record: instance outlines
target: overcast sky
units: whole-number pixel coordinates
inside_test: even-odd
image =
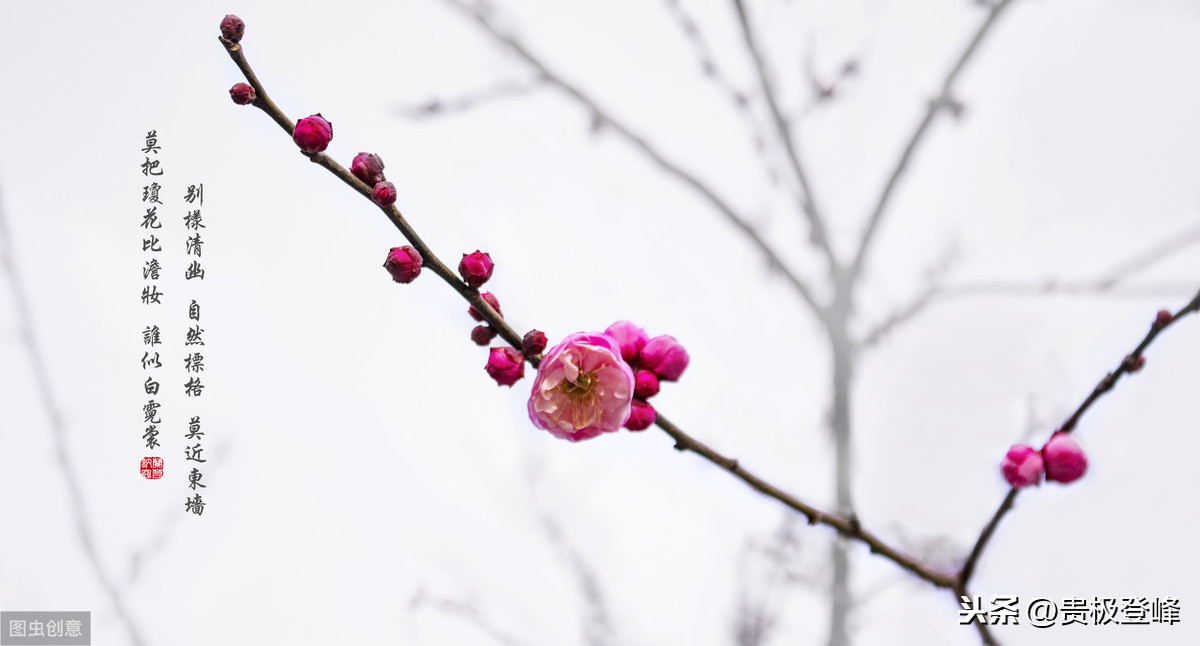
[[[94,644],[134,644],[85,553],[57,447],[63,445],[82,493],[87,529],[103,567],[146,644],[283,643],[728,645],[741,594],[769,594],[781,620],[771,644],[822,644],[827,630],[828,528],[796,526],[795,585],[767,592],[763,562],[746,556],[746,545],[770,542],[783,509],[651,429],[568,444],[532,427],[524,409],[533,377],[501,389],[483,372],[487,351],[470,343],[466,304],[429,271],[411,285],[394,284],[380,265],[402,238],[374,207],[306,158],[263,112],[230,103],[228,88],[243,79],[217,39],[219,20],[231,10],[246,20],[245,53],[274,100],[292,120],[320,111],[335,127],[329,154],[346,166],[360,150],[381,155],[405,215],[445,262],[481,248],[497,263],[490,287],[516,331],[541,328],[552,340],[626,319],[682,341],[693,362],[653,403],[685,430],[810,503],[832,507],[828,347],[812,315],[748,242],[711,207],[552,87],[432,119],[410,119],[402,109],[536,76],[443,0],[382,3],[4,3],[0,201],[31,320],[22,321],[7,274],[0,298],[0,610],[91,610]],[[1101,279],[1147,250],[1196,232],[1200,209],[1200,8],[1183,0],[1015,2],[960,80],[961,119],[939,118],[898,190],[868,269],[857,329],[866,330],[920,292],[927,270],[952,255],[947,286]],[[941,301],[862,358],[854,391],[855,495],[863,525],[911,552],[958,562],[1007,491],[997,465],[1011,443],[1041,443],[1143,336],[1157,309],[1182,307],[1200,286],[1200,255],[1191,247],[1138,272],[1107,296],[970,296]],[[1144,369],[1091,409],[1077,431],[1092,464],[1083,481],[1024,493],[982,560],[973,591],[984,596],[1181,598],[1179,626],[997,629],[1004,644],[1195,644],[1200,593],[1193,547],[1200,536],[1195,399],[1200,373],[1200,320],[1185,320],[1151,346]],[[749,4],[838,250],[849,252],[905,140],[986,11],[966,0],[921,3],[752,0]],[[787,193],[771,186],[744,115],[706,78],[666,2],[493,0],[496,20],[617,117],[737,206],[798,273],[821,285],[822,269]],[[958,626],[954,600],[856,546],[854,632],[860,643],[978,644],[974,629]],[[147,131],[157,130],[164,189],[162,306],[142,306],[142,149]],[[163,480],[142,479],[143,329],[153,323],[163,329]],[[729,81],[762,108],[730,3],[683,0]],[[184,281],[183,191],[204,184],[204,281]],[[202,304],[206,388],[199,399],[184,396],[183,339],[190,299]],[[186,420],[198,414],[204,423],[204,516],[187,514]],[[21,328],[29,322],[64,430],[57,444]],[[848,59],[859,66],[830,103],[812,107],[804,69],[833,80]],[[595,577],[590,598],[580,572]]]

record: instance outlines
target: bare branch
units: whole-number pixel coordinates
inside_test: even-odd
[[[779,271],[796,292],[821,320],[825,321],[824,309],[817,301],[810,287],[791,270],[758,232],[730,204],[720,197],[705,182],[666,157],[644,139],[600,107],[598,103],[576,86],[549,69],[545,63],[514,37],[502,31],[493,24],[482,8],[470,6],[462,0],[445,0],[445,2],[475,20],[492,39],[501,44],[535,70],[550,84],[559,89],[647,157],[665,172],[693,190],[721,214],[738,230],[766,257],[772,269]]]
[[[1145,350],[1162,331],[1178,322],[1180,318],[1200,310],[1200,291],[1194,298],[1164,324],[1156,320],[1140,343],[1122,359],[1117,368],[1105,375],[1081,404],[1063,423],[1058,430],[1067,433],[1072,432],[1079,420],[1095,401],[1111,390],[1124,374],[1132,373],[1140,367],[1139,362]],[[1018,488],[1012,488],[982,531],[970,553],[956,577],[958,586],[964,586],[969,582],[978,561],[1000,521],[1011,508],[1019,492]]]
[[[978,50],[980,45],[996,23],[1001,14],[1012,4],[1012,0],[1001,0],[992,5],[987,16],[953,66],[943,82],[939,95],[930,102],[924,116],[912,134],[884,187],[864,229],[857,252],[851,264],[850,283],[857,281],[862,273],[870,247],[900,179],[919,145],[923,140],[935,118],[943,108],[953,109],[955,102],[952,93],[956,81],[963,70]]]
[[[764,98],[766,102],[795,177],[802,190],[801,209],[808,219],[810,227],[810,241],[824,253],[832,271],[840,266],[834,254],[824,221],[817,207],[812,187],[794,142],[790,124],[782,113],[770,81],[765,62],[754,32],[751,26],[742,0],[734,0],[736,10],[744,39],[755,66]]]
[[[805,516],[810,525],[821,524],[831,527],[844,537],[854,539],[866,544],[870,551],[892,561],[905,570],[937,587],[950,588],[953,584],[953,578],[943,573],[935,571],[915,559],[884,542],[878,537],[864,528],[856,517],[845,517],[820,510],[783,491],[740,466],[737,460],[725,456],[688,435],[668,420],[660,412],[655,424],[674,439],[676,450],[693,452],[729,472],[755,490],[781,503]]]
[[[949,264],[942,263],[930,273],[928,283],[910,302],[891,314],[864,335],[857,348],[861,349],[874,346],[889,334],[914,318],[936,302],[947,299],[974,296],[1103,296],[1117,298],[1177,297],[1181,294],[1190,293],[1194,286],[1183,283],[1173,284],[1157,283],[1121,288],[1121,284],[1137,273],[1148,269],[1171,256],[1200,242],[1200,226],[1194,226],[1159,243],[1114,266],[1099,279],[1076,281],[1065,281],[1053,278],[1033,282],[981,281],[948,287],[941,284],[941,278]]]
[[[517,638],[500,629],[475,605],[469,602],[443,598],[431,598],[426,596],[424,590],[419,590],[409,605],[410,611],[419,610],[423,605],[428,605],[444,613],[458,617],[474,627],[503,646],[527,646],[528,642]]]
[[[567,539],[559,523],[548,512],[542,511],[540,517],[543,528],[548,538],[560,552],[574,571],[584,598],[587,614],[584,626],[584,643],[588,646],[604,646],[613,642],[613,629],[607,602],[594,569],[575,546]]]
[[[771,185],[778,185],[780,181],[780,174],[775,161],[767,152],[766,135],[761,124],[751,109],[751,98],[730,80],[718,64],[712,51],[694,19],[687,12],[680,0],[665,0],[668,10],[672,14],[696,55],[702,74],[723,94],[727,95],[734,110],[742,116],[749,129],[755,152],[763,165]]]
[[[546,86],[541,78],[524,81],[510,80],[497,83],[470,93],[447,99],[434,99],[415,105],[398,105],[393,109],[398,115],[411,119],[418,119],[462,113],[505,99],[527,96]]]
[[[0,261],[12,290],[19,334],[29,354],[34,383],[48,420],[57,463],[62,473],[68,496],[72,519],[88,563],[101,586],[107,594],[115,612],[128,631],[131,642],[136,646],[145,645],[141,629],[127,608],[123,595],[104,566],[97,549],[80,482],[69,452],[63,416],[50,385],[49,371],[41,347],[33,330],[33,321],[30,306],[18,270],[13,252],[15,248],[4,209],[0,207]]]

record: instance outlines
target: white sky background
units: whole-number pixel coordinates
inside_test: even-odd
[[[692,367],[652,402],[684,429],[789,491],[826,509],[832,499],[826,345],[808,312],[721,217],[609,132],[590,133],[588,115],[551,88],[447,118],[412,122],[393,109],[532,74],[438,0],[390,3],[93,4],[9,3],[0,7],[4,130],[0,198],[97,544],[148,644],[281,643],[498,644],[469,619],[413,598],[468,602],[499,631],[531,646],[582,643],[587,606],[570,561],[541,527],[547,513],[597,572],[617,644],[731,644],[742,546],[777,529],[781,508],[692,454],[676,454],[658,429],[569,445],[531,427],[524,410],[533,372],[510,391],[483,373],[486,351],[471,344],[466,304],[429,271],[410,286],[394,285],[380,264],[402,238],[376,209],[304,157],[265,113],[230,103],[227,88],[243,79],[217,40],[219,19],[232,10],[246,20],[245,52],[274,100],[293,120],[320,111],[335,124],[330,154],[346,165],[359,150],[381,154],[403,212],[446,263],[479,247],[497,261],[490,288],[519,333],[536,326],[556,339],[626,318],[687,345]],[[904,303],[951,244],[961,252],[949,281],[1091,279],[1200,220],[1200,7],[1182,0],[1020,2],[1002,20],[959,84],[965,120],[940,119],[909,171],[878,241],[861,310],[869,323]],[[1173,297],[974,297],[937,305],[862,361],[854,399],[857,504],[865,526],[914,551],[940,537],[960,559],[1006,492],[997,464],[1012,442],[1041,442],[1142,336],[1157,309],[1181,307],[1199,284],[1200,256],[1192,249],[1139,274],[1129,284],[1180,285]],[[973,588],[980,595],[1181,597],[1180,626],[997,629],[1005,644],[1192,644],[1200,634],[1195,408],[1200,320],[1187,320],[1154,343],[1145,369],[1095,405],[1077,431],[1092,464],[1084,481],[1024,493],[982,561]],[[853,55],[862,69],[838,101],[803,120],[798,139],[840,250],[848,250],[903,142],[984,12],[965,0],[923,3],[750,1],[789,109],[804,105],[803,56],[828,76]],[[819,280],[819,266],[789,203],[770,192],[742,119],[700,74],[694,55],[662,2],[497,2],[499,16],[559,71],[750,215],[796,268]],[[0,315],[0,610],[92,610],[94,644],[131,643],[84,557],[6,280]],[[854,621],[859,643],[978,644],[947,592],[934,591],[857,546],[854,590],[871,598]],[[182,190],[203,181],[207,279],[183,284],[183,226],[167,217],[163,308],[141,307],[140,150],[147,129],[161,135],[166,210],[182,215]],[[164,329],[164,480],[141,479],[141,328],[154,321]],[[755,88],[729,2],[685,2],[735,83]],[[782,602],[777,644],[822,644],[828,615],[821,587],[798,587]],[[188,298],[203,305],[207,390],[198,402],[183,397],[182,340]],[[193,410],[205,419],[204,516],[184,514],[183,432]],[[800,527],[797,569],[819,579],[827,566],[828,529]]]

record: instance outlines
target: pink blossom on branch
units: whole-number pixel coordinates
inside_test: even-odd
[[[551,349],[540,363],[528,404],[528,411],[533,424],[559,438],[574,441],[588,439],[604,433],[616,432],[630,417],[634,384],[633,370],[622,358],[620,344],[609,334],[590,332],[578,332],[567,336],[560,344]]]

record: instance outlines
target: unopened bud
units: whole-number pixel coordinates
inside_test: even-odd
[[[646,429],[656,421],[657,415],[656,411],[652,405],[647,402],[635,398],[632,401],[631,409],[629,417],[623,426],[627,429],[633,431],[640,431]]]
[[[652,371],[662,380],[671,381],[677,380],[688,366],[690,358],[686,350],[674,337],[664,335],[650,339],[640,353],[641,366]]]
[[[547,346],[548,340],[544,333],[536,329],[530,331],[523,337],[522,344],[522,353],[527,357],[532,357],[541,354]]]
[[[384,180],[383,171],[384,165],[380,157],[371,153],[362,152],[355,156],[352,161],[350,169],[352,174],[369,186],[373,186]]]
[[[479,325],[472,329],[470,336],[473,342],[480,346],[488,346],[497,334],[497,331],[486,325]]]
[[[230,95],[233,102],[239,105],[245,105],[253,103],[257,99],[256,92],[253,87],[245,83],[237,83],[230,90]]]
[[[237,15],[229,14],[224,17],[220,24],[220,29],[223,37],[228,40],[234,43],[238,43],[244,35],[245,24]]]
[[[478,250],[470,254],[464,254],[459,266],[458,271],[468,285],[472,287],[477,288],[486,282],[492,275],[494,264],[489,255]]]
[[[1086,471],[1088,464],[1087,459],[1081,447],[1070,434],[1059,431],[1055,433],[1042,449],[1042,456],[1044,460],[1047,480],[1063,483],[1070,483],[1081,477]]]
[[[302,119],[296,124],[293,135],[294,142],[300,147],[301,151],[307,154],[313,154],[325,151],[332,138],[332,125],[318,113]]]
[[[498,315],[503,316],[498,300],[491,292],[483,292],[480,295],[483,300],[495,310]],[[484,321],[484,316],[473,305],[468,308],[469,315],[476,321]]]
[[[384,266],[396,282],[403,283],[410,283],[420,274],[423,260],[419,252],[411,246],[407,245],[391,249],[385,262]]]
[[[392,182],[383,181],[376,184],[372,192],[372,199],[378,206],[386,208],[394,204],[397,198],[397,192]]]
[[[625,320],[616,322],[608,327],[605,332],[616,340],[620,346],[622,358],[632,365],[650,338],[643,329],[630,321]]]
[[[513,348],[505,346],[491,349],[485,370],[498,384],[510,387],[523,377],[524,369],[524,358],[520,352]]]
[[[634,391],[635,397],[645,400],[655,395],[659,392],[660,385],[658,377],[651,371],[643,369],[638,369],[635,374],[635,386]]]
[[[1027,445],[1015,445],[1010,448],[1001,464],[1001,470],[1005,479],[1012,487],[1019,488],[1039,483],[1045,470],[1044,460],[1038,451]]]

